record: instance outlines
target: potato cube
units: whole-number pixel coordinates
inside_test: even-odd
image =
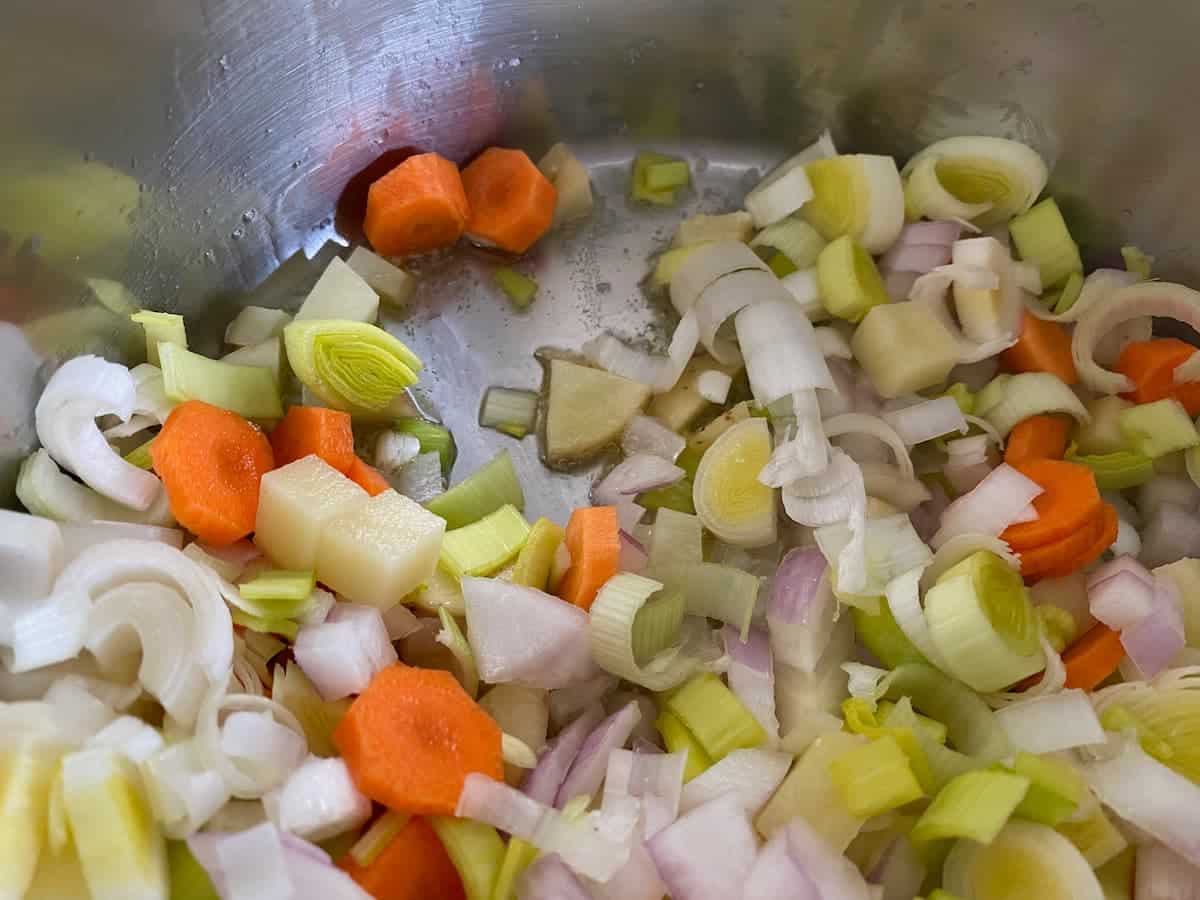
[[[355,272],[384,300],[396,306],[403,306],[410,299],[416,288],[416,279],[407,272],[364,247],[357,247],[347,260],[347,265]]]
[[[349,600],[387,610],[431,577],[437,564],[446,522],[409,498],[389,489],[370,499],[366,504],[326,522],[319,543],[316,566],[317,578]]]
[[[350,320],[367,323],[374,323],[378,315],[379,297],[369,284],[344,261],[335,257],[330,263],[307,297],[295,316],[295,320],[328,319]]]
[[[929,307],[921,303],[908,301],[874,306],[866,315],[854,333],[851,343],[853,354],[883,398],[892,398],[926,389],[941,384],[958,361],[960,348],[957,340]]]
[[[309,570],[314,568],[320,535],[326,523],[335,517],[347,514],[365,505],[369,498],[363,489],[315,455],[310,455],[266,474],[262,478],[255,530],[254,541],[274,563],[285,569]]]

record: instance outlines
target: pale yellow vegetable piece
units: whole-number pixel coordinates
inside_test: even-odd
[[[734,546],[751,547],[767,546],[777,540],[776,510],[777,502],[776,491],[760,482],[757,477],[770,458],[772,449],[770,430],[766,420],[761,418],[748,418],[727,429],[703,455],[695,476],[693,498],[697,514],[705,527],[721,540]]]
[[[479,700],[479,704],[496,722],[504,733],[520,740],[535,753],[539,753],[545,746],[548,732],[549,715],[546,691],[510,683],[503,683],[493,687]],[[519,785],[527,773],[521,768],[505,763],[505,779],[511,784]]]
[[[359,246],[353,251],[346,262],[347,266],[363,279],[382,299],[396,306],[403,306],[409,301],[416,289],[416,279],[404,270],[366,248]]]
[[[707,371],[720,371],[732,377],[738,373],[740,366],[724,366],[705,354],[698,354],[689,362],[679,380],[671,390],[655,396],[649,406],[647,414],[658,419],[670,429],[679,431],[687,427],[706,409],[712,405],[699,393],[698,380]]]
[[[1200,559],[1185,558],[1155,568],[1152,573],[1157,576],[1166,576],[1178,589],[1184,622],[1188,647],[1200,647]]]
[[[465,616],[465,604],[460,581],[439,565],[434,570],[424,583],[405,599],[405,603],[419,608],[436,616],[443,606],[453,615],[460,617]]]
[[[1106,454],[1130,449],[1126,440],[1119,426],[1120,412],[1133,406],[1131,402],[1115,395],[1105,395],[1085,404],[1092,421],[1079,425],[1074,437],[1080,455]]]
[[[296,314],[295,321],[306,320],[346,320],[373,324],[378,316],[379,296],[365,280],[344,261],[335,257],[318,280]]]
[[[432,576],[436,567],[446,520],[431,513],[414,501],[390,489],[369,499],[367,503],[326,521],[319,540],[315,570],[319,580],[349,600],[387,610],[399,603],[404,597]]]
[[[793,766],[791,771],[755,820],[755,827],[764,838],[769,839],[780,829],[796,818],[801,817],[838,853],[844,852],[861,828],[865,820],[853,815],[845,806],[829,772],[830,764],[842,755],[867,743],[866,737],[845,732],[832,732],[818,737]]]
[[[617,441],[630,421],[645,405],[650,397],[650,387],[596,368],[579,365],[555,358],[550,364],[546,427],[546,454],[551,463],[561,463],[582,459]]]
[[[0,866],[0,897],[21,898],[33,880],[45,839],[47,810],[52,781],[57,769],[57,756],[44,748],[23,747],[4,750],[0,755]]]
[[[539,170],[555,187],[557,194],[553,222],[555,226],[585,218],[592,213],[593,199],[588,171],[565,143],[558,143],[551,147],[538,163]]]
[[[283,384],[283,367],[284,357],[282,341],[279,337],[272,337],[267,340],[257,344],[241,347],[222,357],[220,361],[237,365],[267,368],[273,372],[278,383]]]
[[[923,304],[908,301],[875,306],[865,316],[852,337],[851,346],[855,357],[880,395],[889,399],[941,385],[958,360],[960,349],[955,338],[931,310]]]
[[[363,489],[314,454],[265,474],[262,478],[254,541],[275,564],[285,569],[310,570],[315,566],[319,538],[326,522],[364,506],[369,498]]]
[[[705,452],[719,438],[727,431],[735,425],[751,417],[751,406],[749,401],[743,401],[736,404],[687,437],[687,448]]]
[[[729,240],[748,242],[754,233],[754,223],[751,214],[743,210],[721,215],[711,215],[699,214],[688,217],[677,228],[672,241],[672,248],[679,248],[710,241]]]

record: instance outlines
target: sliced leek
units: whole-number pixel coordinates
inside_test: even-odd
[[[1130,449],[1152,459],[1200,445],[1200,436],[1190,416],[1178,400],[1168,398],[1127,408],[1121,411],[1118,418],[1119,427]]]
[[[199,400],[230,410],[248,418],[266,420],[281,418],[283,414],[278,381],[271,370],[263,367],[237,365],[210,359],[187,350],[173,343],[159,344],[159,353],[166,396],[173,401]]]
[[[434,816],[429,821],[458,872],[467,900],[491,900],[493,887],[498,876],[505,853],[505,846],[496,829],[489,825],[468,819]]]
[[[291,661],[285,665],[275,665],[272,680],[272,696],[275,701],[294,715],[301,726],[310,752],[321,757],[333,757],[339,755],[331,737],[336,727],[348,710],[351,702],[349,698],[333,701],[325,701],[297,663]]]
[[[534,523],[516,561],[510,579],[512,583],[544,590],[547,586],[555,555],[564,537],[564,530],[555,523],[545,518],[540,518]]]
[[[1112,728],[1110,714],[1117,708],[1123,713],[1122,731],[1127,727],[1134,728],[1143,749],[1150,755],[1185,777],[1200,783],[1200,671],[1190,668],[1166,673],[1154,682],[1135,681],[1103,690],[1095,696],[1095,707],[1103,712],[1102,725]],[[1179,578],[1178,570],[1185,561],[1170,566]],[[1160,570],[1155,573],[1171,578],[1172,573]]]
[[[809,163],[804,167],[815,196],[801,208],[801,216],[818,230],[827,241],[847,235],[855,239],[869,254],[883,253],[894,243],[904,223],[904,195],[899,173],[892,157],[859,154],[838,156]]]
[[[1012,766],[1013,771],[1029,780],[1029,785],[1024,797],[1014,813],[1018,816],[1053,827],[1059,825],[1075,814],[1083,802],[1088,790],[1081,774],[1070,764],[1049,756],[1037,756],[1022,752],[1017,754]]]
[[[943,383],[959,360],[961,353],[958,341],[934,310],[926,304],[908,301],[878,305],[872,308],[862,320],[851,339],[851,347],[855,358],[878,393],[886,399],[933,388]]]
[[[188,344],[184,318],[176,314],[146,311],[141,311],[130,316],[133,322],[142,326],[145,332],[148,364],[159,366],[159,344],[170,343],[187,350]]]
[[[750,242],[751,247],[769,248],[783,254],[799,270],[807,270],[814,266],[821,251],[828,243],[814,227],[799,217],[789,217],[773,224],[759,232]]]
[[[506,505],[469,525],[445,532],[442,542],[440,564],[452,575],[458,578],[465,576],[485,576],[493,574],[506,566],[517,556],[529,535],[530,527],[519,511],[513,505]]]
[[[405,813],[388,810],[375,820],[350,849],[349,854],[357,865],[365,868],[370,866],[387,847],[409,821],[411,817]]]
[[[1135,246],[1128,245],[1121,248],[1121,253],[1126,266],[1126,270],[1139,276],[1143,280],[1148,280],[1151,276],[1153,266],[1156,258],[1145,253]]]
[[[382,410],[415,381],[423,363],[405,345],[382,329],[364,322],[323,319],[298,320],[284,328],[284,340],[289,363],[297,378],[327,404],[340,410]]]
[[[1070,461],[1084,465],[1091,469],[1095,476],[1097,485],[1101,491],[1118,491],[1140,486],[1152,480],[1156,474],[1153,460],[1142,453],[1126,450],[1120,450],[1115,452],[1089,455],[1069,455]]]
[[[735,546],[758,547],[774,543],[777,537],[776,491],[760,483],[757,476],[772,455],[770,429],[765,420],[750,418],[735,425],[719,437],[700,460],[693,488],[693,500],[699,520],[720,539]]]
[[[687,756],[683,777],[685,783],[698,776],[713,765],[713,761],[682,722],[670,712],[663,710],[655,721],[655,726],[661,735],[668,753],[683,751]]]
[[[496,270],[493,274],[493,280],[517,310],[524,310],[531,304],[538,290],[538,283],[532,278],[509,267],[503,267]]]
[[[997,384],[994,394],[981,392],[978,399],[979,407],[978,413],[1003,435],[1007,435],[1016,424],[1031,416],[1055,413],[1070,415],[1083,425],[1090,421],[1090,415],[1076,393],[1056,376],[1045,372],[1030,372],[1010,376],[988,385]]]
[[[1022,260],[1036,264],[1040,269],[1043,288],[1047,290],[1063,285],[1073,273],[1081,273],[1083,268],[1078,246],[1070,234],[1057,203],[1053,198],[1047,198],[1023,214],[1013,219],[1009,226],[1013,241]]]
[[[1011,900],[1036,897],[1040,900],[1104,900],[1104,895],[1093,871],[1081,854],[1068,840],[1047,826],[1016,820],[1007,824],[990,844],[958,841],[947,856],[943,872],[943,884],[946,890],[967,900]]]
[[[923,842],[951,838],[966,838],[986,844],[994,840],[1022,801],[1030,784],[1029,778],[1019,775],[996,771],[975,771],[958,776],[942,788],[913,828],[911,836],[914,841]]]
[[[855,323],[859,322],[872,307],[888,302],[888,296],[882,279],[870,255],[847,234],[829,243],[820,253],[816,264],[821,303],[831,315]]]
[[[589,631],[592,654],[596,664],[606,671],[653,691],[665,691],[677,687],[696,669],[697,661],[689,656],[677,641],[644,664],[639,661],[637,652],[657,643],[667,643],[660,630],[664,623],[656,616],[641,621],[640,627],[654,629],[657,633],[654,640],[638,635],[640,613],[663,586],[661,582],[630,573],[619,573],[603,585],[590,610]]]
[[[47,826],[47,806],[50,801],[52,784],[60,787],[56,755],[49,747],[11,746],[0,752],[0,805],[4,812],[0,827],[0,895],[9,898],[23,897],[34,877],[45,838]]]
[[[893,735],[884,735],[833,760],[830,765],[830,775],[846,807],[853,815],[863,818],[871,818],[924,797],[925,792],[913,771],[909,758]]]
[[[739,568],[707,562],[652,565],[649,574],[671,589],[680,591],[684,596],[688,613],[694,616],[717,619],[738,629],[744,641],[748,632],[760,588],[760,578]]]

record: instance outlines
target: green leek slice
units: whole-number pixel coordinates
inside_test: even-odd
[[[1102,709],[1101,722],[1107,728],[1122,729],[1133,727],[1144,750],[1165,765],[1195,782],[1200,783],[1200,678],[1191,670],[1186,669],[1156,683],[1134,682],[1104,691],[1098,697],[1097,708]],[[1155,574],[1182,581],[1181,562],[1156,569]]]
[[[813,198],[802,207],[799,214],[828,241],[849,235],[869,253],[882,253],[894,242],[904,223],[904,196],[901,181],[893,158],[860,154],[839,156],[813,161],[804,167],[814,193]]]
[[[440,562],[453,577],[493,575],[513,560],[524,545],[531,528],[516,507],[509,504],[468,525],[445,532],[442,542]]]
[[[630,573],[619,573],[602,586],[590,610],[589,634],[594,661],[604,670],[653,691],[665,691],[677,687],[696,669],[696,661],[686,654],[681,647],[667,645],[676,643],[678,633],[668,636],[665,631],[671,620],[666,614],[671,609],[662,610],[639,622],[639,614],[663,588],[662,582]],[[667,648],[644,664],[639,661],[638,651],[646,652],[650,647],[661,644]],[[646,630],[648,634],[639,634],[639,630]]]
[[[848,810],[854,815],[865,819],[898,808],[925,796],[925,792],[912,769],[909,758],[894,735],[887,734],[839,756],[830,763],[830,776]]]
[[[671,206],[676,202],[678,188],[688,183],[687,163],[675,158],[652,152],[642,152],[634,159],[631,192],[633,199],[653,205],[662,206]],[[682,164],[682,181],[679,168]]]
[[[373,822],[349,850],[349,854],[359,867],[369,867],[387,847],[410,820],[410,815],[393,810],[387,810]]]
[[[345,410],[381,410],[417,380],[417,373],[422,367],[421,360],[401,342],[382,329],[370,324],[346,320],[307,319],[292,322],[284,330],[284,340],[289,363],[297,378],[328,405]]]
[[[738,629],[743,639],[747,636],[761,584],[757,577],[738,568],[712,563],[697,562],[690,564],[679,563],[661,566],[655,565],[648,570],[648,574],[664,584],[667,588],[680,591],[686,600],[687,612],[691,615],[717,619]]]
[[[682,722],[671,712],[665,710],[660,712],[655,722],[655,726],[662,736],[667,752],[672,753],[682,751],[688,755],[684,771],[683,779],[685,783],[701,774],[713,765],[714,761]]]
[[[711,673],[701,673],[691,678],[668,698],[664,707],[679,719],[713,761],[718,762],[735,749],[751,749],[767,742],[768,736],[756,719],[719,677]]]
[[[1084,280],[1081,272],[1071,272],[1063,286],[1055,295],[1047,295],[1053,297],[1052,310],[1053,314],[1057,316],[1063,315],[1069,311],[1080,297]]]
[[[693,489],[695,509],[700,521],[721,540],[736,546],[749,547],[765,546],[775,542],[777,535],[776,491],[758,481],[758,474],[768,461],[772,451],[769,425],[761,418],[747,418],[725,431],[704,454],[698,467]]]
[[[473,820],[436,816],[429,820],[455,866],[461,879],[467,900],[490,900],[505,853],[505,845],[494,827]]]
[[[903,713],[896,716],[898,724],[888,728],[880,723],[869,703],[861,699],[851,698],[842,703],[842,712],[846,730],[873,739],[889,736],[898,744],[908,759],[910,769],[924,792],[935,791],[933,776],[922,746],[915,733],[916,721],[906,698],[903,703],[907,704],[908,718]]]
[[[1021,259],[1039,265],[1043,289],[1048,290],[1064,285],[1072,273],[1082,273],[1083,268],[1078,246],[1070,234],[1057,203],[1053,198],[1047,198],[1010,222],[1009,229]]]
[[[516,881],[538,856],[539,852],[537,847],[519,838],[510,837],[495,883],[491,900],[515,900],[516,895],[515,890]]]
[[[443,567],[438,564],[425,583],[406,598],[404,602],[436,615],[443,607],[456,616],[465,616],[465,602],[459,580],[445,571]]]
[[[1006,435],[1020,422],[1034,415],[1057,413],[1069,415],[1085,426],[1090,419],[1090,415],[1074,391],[1056,376],[1045,372],[1029,372],[1008,376],[998,376],[977,395],[977,414],[986,419],[1002,435]]]
[[[153,463],[150,451],[154,440],[153,437],[131,450],[123,457],[125,461],[142,469],[148,471],[152,469]]]
[[[908,696],[916,709],[946,725],[950,743],[962,753],[989,762],[1005,758],[1012,753],[1008,739],[989,707],[976,693],[930,666],[918,664],[905,664],[893,670],[880,686],[884,697],[895,701]]]
[[[189,400],[200,400],[231,411],[250,419],[268,420],[281,418],[283,414],[278,381],[270,369],[254,366],[241,366],[207,358],[171,343],[163,343],[158,346],[166,397],[177,403]]]
[[[506,505],[514,506],[519,510],[524,508],[524,495],[514,466],[508,452],[503,451],[465,480],[429,501],[425,506],[429,511],[445,519],[449,529],[458,529],[481,519]]]
[[[846,235],[833,241],[821,251],[816,264],[822,305],[831,315],[855,323],[859,322],[872,307],[889,301],[882,279],[870,255],[850,237]]]
[[[879,659],[884,665],[890,669],[906,663],[918,663],[927,664],[928,662],[900,628],[886,603],[879,603],[876,615],[856,606],[851,607],[856,633],[863,646]]]
[[[233,623],[259,633],[280,635],[290,641],[294,641],[298,635],[299,626],[295,621],[285,618],[268,618],[248,613],[240,609],[234,609],[229,612]]]
[[[668,568],[674,565],[700,564],[703,560],[703,529],[699,519],[694,515],[664,508],[659,510],[650,535],[646,543],[649,567]]]
[[[636,614],[632,633],[634,658],[639,665],[645,666],[661,652],[673,646],[678,637],[686,611],[684,594],[678,590],[664,590],[641,607]]]
[[[1121,490],[1139,486],[1153,479],[1156,474],[1153,461],[1150,457],[1138,452],[1127,450],[1122,450],[1110,453],[1087,455],[1069,455],[1070,461],[1085,465],[1094,472],[1097,485],[1102,491]]]
[[[671,485],[650,490],[637,495],[636,502],[648,510],[666,510],[686,514],[694,514],[696,510],[694,502],[694,483],[687,478],[683,478]]]
[[[512,583],[535,588],[539,590],[546,590],[553,561],[558,548],[564,538],[564,531],[559,525],[543,517],[537,520],[532,527],[525,544],[519,554],[510,578]]]
[[[535,428],[539,398],[535,392],[495,387],[491,387],[486,391],[480,413],[479,422],[481,427],[492,428],[520,440]]]
[[[188,343],[184,319],[180,315],[142,310],[129,317],[133,322],[142,326],[145,332],[147,361],[152,365],[160,365],[159,345],[163,343],[173,344],[184,349],[188,349]]]
[[[444,426],[418,418],[408,417],[396,421],[393,426],[393,430],[401,434],[412,435],[418,439],[421,453],[435,452],[439,454],[444,475],[448,475],[456,459],[457,451],[452,434]]]
[[[494,272],[493,277],[497,285],[508,298],[514,307],[519,310],[524,310],[531,304],[538,290],[538,285],[536,280],[509,267],[503,267]]]
[[[1120,411],[1118,422],[1120,429],[1129,447],[1135,452],[1152,459],[1200,445],[1200,434],[1181,403],[1172,397],[1130,407]]]
[[[925,614],[932,637],[952,675],[977,691],[988,692],[1002,690],[1043,669],[1046,663],[1038,644],[1038,622],[1019,574],[998,556],[987,551],[978,551],[945,572],[925,595]]]
[[[1040,900],[1104,900],[1103,893],[1091,868],[1071,843],[1058,833],[1044,825],[1014,820],[1006,825],[991,843],[985,845],[971,841],[958,841],[950,851],[943,870],[943,883],[946,890],[970,900],[1013,900],[1036,897]]]
[[[775,223],[760,231],[750,242],[750,246],[756,248],[762,247],[771,249],[784,255],[797,270],[811,268],[816,265],[817,258],[827,242],[813,226],[796,216],[792,216]]]
[[[911,831],[912,840],[924,842],[950,838],[966,838],[986,844],[995,839],[1025,796],[1030,780],[1024,776],[996,771],[975,771],[958,776],[942,788]]]
[[[1074,767],[1057,759],[1019,752],[1012,765],[1013,771],[1029,780],[1028,790],[1014,813],[1019,816],[1052,827],[1059,825],[1076,812],[1088,791],[1086,783]]]

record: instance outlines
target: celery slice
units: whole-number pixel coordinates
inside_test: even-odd
[[[428,510],[446,520],[448,529],[457,529],[475,522],[506,505],[511,505],[519,509],[524,509],[524,497],[516,471],[508,452],[504,451],[498,455],[462,482],[431,500],[425,505]]]
[[[690,182],[690,172],[687,162],[682,160],[673,160],[666,162],[658,162],[650,164],[645,170],[645,185],[651,191],[656,192],[674,189],[687,186]]]
[[[350,849],[349,854],[357,865],[366,868],[373,863],[410,820],[410,815],[393,810],[387,810],[371,824],[369,828],[358,838]]]
[[[820,287],[821,304],[831,315],[855,323],[859,322],[872,307],[889,302],[886,288],[871,256],[847,234],[824,247],[817,261],[817,275]]]
[[[491,900],[516,900],[515,885],[518,879],[537,857],[539,852],[537,847],[519,838],[510,837],[495,883]]]
[[[694,490],[692,481],[686,478],[665,487],[653,489],[638,495],[635,502],[649,510],[657,510],[666,509],[685,514],[695,514],[696,510],[693,497]]]
[[[1059,824],[1055,830],[1071,842],[1079,851],[1090,866],[1094,869],[1101,867],[1113,859],[1125,850],[1128,844],[1121,832],[1112,822],[1101,807],[1097,805],[1090,815],[1078,821],[1065,821]]]
[[[1053,827],[1067,820],[1078,808],[1088,789],[1080,774],[1071,765],[1049,757],[1041,757],[1020,751],[1012,764],[1013,772],[1030,780],[1027,792],[1015,811],[1015,815]]]
[[[687,758],[683,779],[686,783],[701,774],[712,766],[714,762],[687,727],[673,714],[667,710],[662,710],[655,722],[655,726],[662,736],[667,752],[672,753],[682,751],[686,753]]]
[[[153,466],[152,458],[150,452],[154,439],[153,437],[128,452],[123,458],[127,462],[149,472]]]
[[[632,635],[632,648],[635,661],[640,665],[646,665],[659,653],[674,645],[678,637],[686,611],[685,596],[678,590],[662,591],[639,609],[635,617]]]
[[[284,329],[284,340],[289,363],[297,378],[325,402],[338,409],[380,410],[386,407],[408,387],[415,383],[423,363],[404,344],[382,329],[370,324],[346,320],[298,319]]]
[[[935,743],[942,744],[946,743],[948,731],[944,724],[932,718],[914,712],[907,698],[903,698],[901,704],[895,704],[889,701],[881,701],[877,707],[876,714],[881,725],[887,727],[910,727]],[[904,714],[901,710],[906,707],[909,715],[913,716],[913,724],[900,720]]]
[[[230,610],[232,620],[235,624],[259,633],[280,635],[293,642],[298,635],[299,625],[290,619],[261,617],[238,609]]]
[[[211,359],[191,352],[174,344],[165,343],[158,345],[165,393],[171,401],[180,402],[195,399],[232,411],[247,418],[265,420],[282,418],[283,413],[278,382],[271,370],[259,367],[234,365]]]
[[[1052,305],[1052,312],[1056,315],[1062,315],[1069,311],[1080,297],[1083,285],[1083,277],[1081,272],[1071,272],[1061,290],[1057,294]]]
[[[444,606],[438,612],[442,628],[436,637],[437,642],[448,648],[452,654],[457,664],[456,676],[467,694],[473,698],[477,696],[479,688],[479,676],[473,653],[456,619]]]
[[[1121,450],[1116,452],[1088,455],[1069,455],[1070,461],[1085,465],[1094,472],[1097,485],[1103,491],[1126,489],[1139,486],[1153,479],[1156,473],[1152,459],[1142,453],[1128,450]]]
[[[701,673],[693,677],[674,692],[666,702],[666,709],[676,716],[694,737],[712,760],[718,762],[734,749],[749,749],[765,744],[768,738],[762,727],[731,690],[713,673]]]
[[[1135,246],[1128,245],[1121,247],[1121,252],[1127,271],[1138,275],[1143,280],[1148,280],[1151,276],[1155,257],[1145,253]]]
[[[522,439],[535,427],[539,399],[536,393],[529,391],[492,387],[486,392],[481,409],[479,422],[482,427],[494,429],[518,439]]]
[[[1010,233],[1022,259],[1040,266],[1043,289],[1048,290],[1063,285],[1072,273],[1082,273],[1083,269],[1078,246],[1070,234],[1056,201],[1048,197],[1024,213],[1015,217],[1009,224]]]
[[[251,581],[241,584],[238,589],[241,599],[247,603],[245,611],[264,619],[288,619],[301,615],[308,606],[316,583],[313,571],[270,570],[259,575]]]
[[[658,206],[671,206],[676,202],[678,184],[674,183],[678,178],[678,169],[673,167],[677,164],[683,164],[685,176],[688,164],[675,158],[651,152],[642,152],[634,159],[631,193],[634,200]],[[652,187],[651,172],[657,172],[656,183],[667,186]],[[686,178],[681,184],[687,184]]]
[[[490,900],[505,853],[505,845],[493,826],[470,820],[436,816],[429,820],[455,866],[462,881],[467,900]]]
[[[1025,796],[1030,780],[1023,776],[997,771],[976,771],[963,774],[954,779],[940,791],[915,825],[911,833],[912,840],[924,842],[950,838],[966,838],[987,844],[996,838]]]
[[[393,426],[393,430],[401,434],[412,435],[419,440],[421,453],[436,452],[440,457],[444,476],[448,475],[456,459],[457,449],[451,432],[443,426],[422,419],[409,417],[398,420]],[[517,506],[524,506],[520,502]]]
[[[524,545],[531,529],[516,507],[509,504],[468,525],[445,532],[442,543],[440,561],[449,573],[455,577],[492,575],[513,560]]]
[[[564,538],[564,531],[559,525],[543,517],[538,519],[531,528],[529,535],[517,558],[510,580],[515,584],[546,590],[555,555]]]
[[[850,750],[832,761],[829,766],[830,776],[848,810],[854,815],[863,818],[870,818],[922,798],[926,794],[911,767],[909,758],[893,735],[888,734],[878,738],[863,746]]]
[[[516,309],[521,310],[528,308],[537,293],[538,287],[536,280],[509,267],[503,267],[493,272],[493,278],[497,285]]]
[[[206,870],[202,867],[191,853],[185,841],[169,841],[167,845],[167,861],[169,872],[169,898],[183,900],[220,900],[218,895]]]
[[[304,732],[310,752],[325,758],[337,756],[338,752],[332,740],[333,732],[349,708],[351,702],[350,698],[334,701],[324,701],[310,680],[295,662],[290,662],[285,665],[275,665],[272,682],[272,698],[292,713],[299,722]]]
[[[144,328],[146,339],[147,360],[151,365],[160,366],[160,357],[159,346],[164,343],[172,344],[187,350],[188,343],[184,319],[180,315],[142,310],[132,315],[130,319]]]
[[[1128,407],[1120,412],[1118,421],[1120,429],[1128,444],[1134,451],[1152,459],[1177,451],[1200,445],[1200,436],[1191,418],[1178,400],[1168,398],[1149,403]]]

